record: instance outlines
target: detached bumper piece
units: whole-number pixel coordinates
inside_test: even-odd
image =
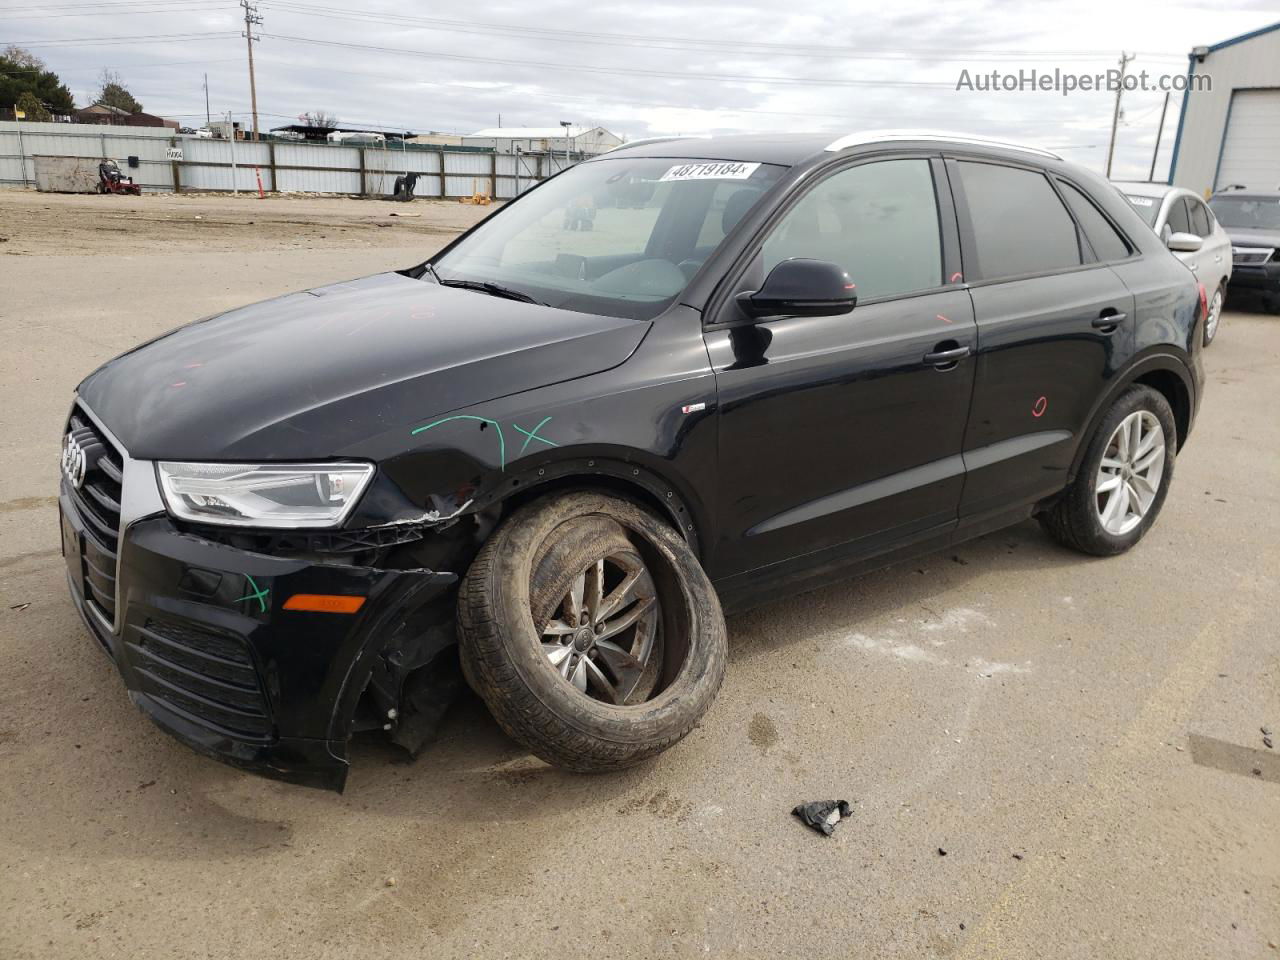
[[[97,570],[100,543],[92,519],[85,520],[83,495],[64,481],[62,490],[63,542],[72,596],[82,618],[117,666],[133,702],[161,728],[201,753],[249,771],[308,786],[343,790],[348,768],[346,747],[356,706],[388,638],[403,635],[407,617],[445,599],[457,576],[421,570],[389,570],[251,553],[180,531],[167,517],[153,517],[128,525],[118,540],[118,562],[110,569]],[[353,613],[285,608],[295,595],[364,598]],[[357,605],[338,603],[332,606],[346,611]]]

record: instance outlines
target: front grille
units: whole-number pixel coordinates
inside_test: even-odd
[[[84,483],[79,489],[69,485],[73,502],[86,530],[84,549],[82,558],[87,601],[93,603],[110,624],[114,622],[116,611],[116,588],[124,458],[103,432],[77,407],[72,413],[68,425],[68,433],[77,440],[86,457],[86,471]]]
[[[1264,248],[1251,248],[1233,247],[1233,263],[1237,265],[1263,265],[1274,255],[1274,249]]]
[[[126,634],[132,662],[145,692],[198,723],[237,739],[264,740],[271,738],[272,724],[266,698],[245,641],[238,635],[169,619],[148,618],[141,627],[130,626]]]

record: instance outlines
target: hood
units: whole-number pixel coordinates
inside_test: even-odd
[[[373,437],[462,407],[610,369],[628,359],[651,325],[646,322],[584,314],[508,300],[388,273],[307,291],[244,307],[182,327],[104,364],[80,384],[79,395],[136,459],[278,460],[361,456]]]
[[[1280,247],[1280,229],[1272,229],[1229,227],[1223,226],[1233,246],[1269,248],[1275,248]]]

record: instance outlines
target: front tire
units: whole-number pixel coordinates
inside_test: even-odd
[[[633,503],[603,494],[579,492],[538,501],[520,509],[500,525],[477,556],[461,585],[458,602],[459,641],[465,677],[508,734],[548,763],[581,772],[599,772],[632,766],[666,749],[687,735],[713,701],[723,678],[727,657],[726,629],[716,594],[693,552],[675,530]]]
[[[1143,385],[1134,385],[1124,392],[1105,415],[1092,438],[1076,478],[1054,505],[1039,515],[1040,524],[1053,539],[1074,550],[1096,556],[1112,556],[1128,550],[1144,536],[1160,512],[1172,478],[1177,439],[1176,424],[1169,403],[1158,391]]]

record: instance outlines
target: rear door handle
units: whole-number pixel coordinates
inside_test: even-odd
[[[953,348],[935,351],[927,354],[922,358],[924,363],[942,369],[950,369],[962,359],[968,356],[971,351],[967,345]]]
[[[1126,313],[1106,313],[1092,320],[1091,325],[1093,328],[1108,334],[1113,332],[1118,328],[1119,324],[1125,320],[1127,316]]]

